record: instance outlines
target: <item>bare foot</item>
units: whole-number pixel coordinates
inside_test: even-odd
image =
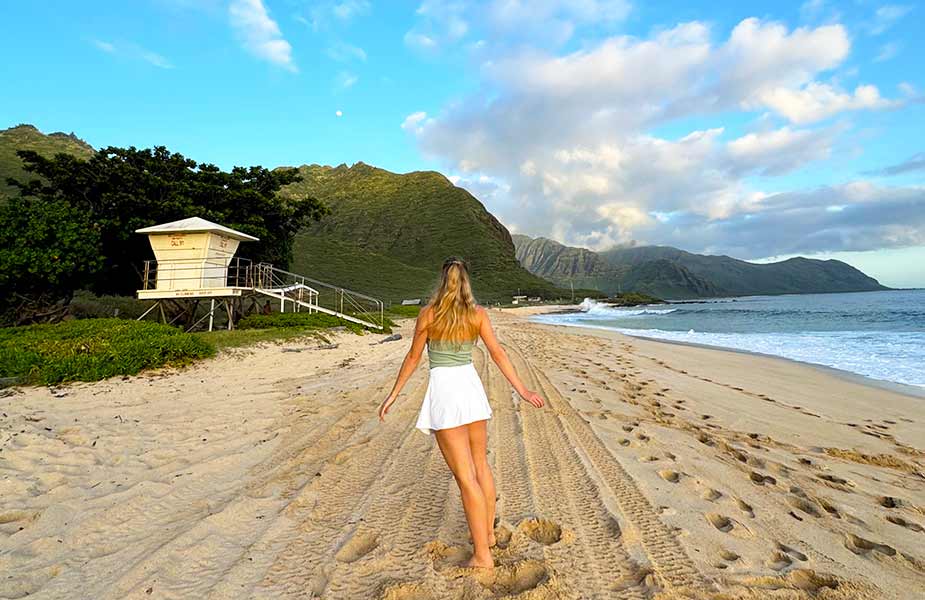
[[[474,555],[465,563],[465,567],[472,568],[478,568],[493,569],[494,567],[493,559],[490,555],[483,558],[477,557]]]

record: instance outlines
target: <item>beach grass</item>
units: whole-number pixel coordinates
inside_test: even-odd
[[[295,327],[260,329],[256,328],[244,329],[195,332],[191,334],[209,344],[219,351],[256,345],[266,343],[283,343],[303,338],[310,338],[323,343],[328,343],[328,338],[324,335],[323,330],[316,327]]]
[[[273,313],[265,315],[250,315],[242,319],[237,325],[238,329],[246,330],[250,329],[307,328],[328,328],[341,326],[350,331],[360,334],[372,329],[359,324],[348,321],[344,319],[323,313],[313,313],[303,312],[291,313]],[[384,318],[383,330],[374,331],[389,333],[394,324],[390,319]]]
[[[0,329],[0,378],[24,384],[55,384],[68,381],[94,381],[120,375],[133,375],[145,369],[167,366],[179,366],[214,355],[215,347],[207,341],[184,332],[178,328],[156,323],[123,319],[83,319],[48,325],[35,325]]]

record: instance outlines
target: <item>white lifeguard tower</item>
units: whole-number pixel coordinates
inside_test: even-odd
[[[142,289],[137,291],[138,299],[156,301],[139,319],[143,318],[158,307],[163,321],[168,322],[163,303],[183,306],[171,323],[185,314],[194,320],[199,300],[210,299],[210,310],[188,328],[192,329],[208,318],[208,330],[212,329],[217,300],[225,308],[228,318],[228,328],[233,329],[235,304],[243,311],[244,298],[251,298],[251,308],[259,306],[253,296],[261,295],[279,300],[280,312],[285,312],[288,303],[291,311],[324,312],[361,325],[382,329],[384,323],[383,304],[380,300],[276,268],[266,263],[253,264],[250,260],[234,256],[240,243],[260,241],[255,237],[198,217],[184,219],[139,229],[135,232],[147,235],[156,259],[144,262]],[[326,289],[323,297],[317,288]],[[328,306],[322,306],[322,299],[327,301]]]
[[[241,241],[259,241],[257,238],[198,217],[190,218],[136,230],[136,233],[147,234],[154,256],[154,289],[147,289],[147,281],[150,276],[151,261],[146,262],[146,289],[137,291],[139,299],[161,299],[166,298],[240,296],[243,290],[237,269],[231,269],[234,255]]]

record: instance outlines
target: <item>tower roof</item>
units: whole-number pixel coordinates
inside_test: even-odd
[[[189,233],[194,232],[209,232],[221,234],[225,236],[243,241],[259,241],[259,238],[249,235],[198,217],[192,217],[139,229],[135,233],[149,234]]]

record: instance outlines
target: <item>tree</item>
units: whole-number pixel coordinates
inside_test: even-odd
[[[138,228],[194,216],[214,221],[260,238],[260,242],[242,247],[242,255],[257,261],[272,262],[285,268],[291,260],[294,234],[311,220],[320,218],[328,210],[313,198],[296,201],[281,199],[278,193],[283,186],[301,180],[294,169],[269,170],[262,167],[236,167],[227,173],[210,164],[200,164],[162,146],[149,149],[107,147],[86,161],[62,153],[50,159],[31,151],[19,151],[25,170],[42,178],[26,182],[8,181],[20,190],[21,197],[65,203],[84,216],[99,235],[98,253],[103,265],[81,284],[98,293],[131,294],[140,282],[140,264],[153,256],[146,239],[133,232]]]
[[[89,222],[84,215],[64,201],[21,197],[15,198],[0,208],[0,323],[15,324],[56,321],[64,315],[76,287],[91,274],[101,267],[102,261],[99,255],[99,232]]]

